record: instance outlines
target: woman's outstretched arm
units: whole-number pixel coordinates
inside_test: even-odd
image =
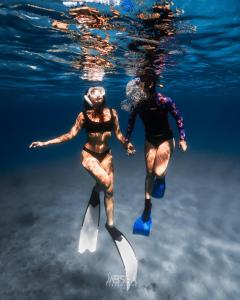
[[[78,116],[73,127],[71,128],[69,132],[62,135],[58,137],[44,142],[38,141],[31,143],[31,146],[30,144],[29,148],[33,148],[46,146],[52,144],[56,144],[60,143],[65,142],[75,137],[81,129],[83,125],[84,119],[83,113],[81,112]]]

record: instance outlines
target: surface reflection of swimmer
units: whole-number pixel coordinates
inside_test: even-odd
[[[104,191],[104,200],[107,218],[106,228],[113,239],[118,249],[125,268],[128,280],[127,285],[128,289],[131,282],[136,281],[137,267],[137,261],[135,255],[131,246],[124,236],[114,225],[114,211],[113,192],[114,178],[113,159],[111,151],[109,147],[109,140],[111,136],[111,132],[114,131],[116,137],[122,145],[126,145],[124,137],[120,130],[117,112],[113,109],[106,107],[105,102],[105,90],[101,87],[94,87],[89,89],[85,97],[85,110],[79,114],[74,125],[69,132],[58,137],[44,142],[39,141],[31,143],[30,148],[42,147],[52,144],[56,144],[68,141],[75,137],[83,127],[87,133],[87,141],[84,146],[81,155],[81,161],[83,166],[93,178],[96,182],[91,195],[82,226],[79,243],[79,252],[83,253],[86,249],[93,253],[96,249],[100,211],[100,192]],[[133,147],[130,143],[127,148],[128,155],[133,153]]]
[[[115,18],[118,18],[120,14],[117,10],[112,7],[110,7],[111,13],[111,15],[105,14],[103,15],[100,11],[95,8],[86,6],[87,5],[83,5],[83,6],[76,8],[70,9],[69,11],[69,15],[73,17],[74,17],[78,24],[83,26],[89,28],[93,29],[96,28],[104,30],[108,30],[112,29],[112,24],[109,22]]]
[[[83,74],[81,77],[82,79],[86,79],[89,81],[102,81],[105,74],[105,70],[113,68],[113,64],[104,58],[99,56],[93,56],[85,54],[82,58],[77,59],[73,62],[73,66],[74,68],[83,70]]]
[[[138,14],[136,19],[135,26],[137,30],[137,34],[129,37],[133,38],[132,39],[128,46],[129,49],[135,51],[142,52],[150,50],[151,51],[159,49],[159,41],[164,37],[168,37],[174,35],[175,31],[173,26],[174,14],[170,7],[170,3],[164,1],[160,4],[156,4],[152,6],[152,12],[147,13],[143,12]]]
[[[153,32],[159,36],[167,36],[172,35],[174,34],[173,25],[172,27],[173,21],[172,23],[174,16],[172,9],[171,11],[170,3],[164,3],[160,4],[156,4],[152,6],[152,10],[153,12],[148,14],[146,13],[141,13],[138,15],[139,19],[143,21],[144,26],[153,28]]]
[[[169,112],[175,119],[179,132],[179,148],[183,151],[187,151],[187,146],[183,122],[183,119],[173,100],[156,92],[155,77],[148,73],[137,79],[130,81],[127,86],[127,95],[130,97],[133,104],[131,109],[126,136],[126,142],[130,139],[134,126],[137,115],[139,115],[144,125],[145,131],[145,158],[146,168],[145,191],[145,207],[142,216],[135,221],[133,232],[137,234],[149,235],[152,226],[151,215],[151,209],[152,205],[151,201],[151,197],[160,198],[164,196],[165,188],[165,177],[167,172],[167,168],[175,145],[173,134],[168,121],[168,116]]]
[[[99,36],[92,35],[91,33],[86,33],[79,37],[78,40],[82,49],[82,55],[77,59],[73,62],[73,66],[78,69],[82,69],[83,71],[82,79],[87,79],[90,81],[102,81],[105,74],[105,70],[109,70],[109,69],[113,68],[113,64],[107,59],[111,52],[115,50],[114,46],[108,42],[109,38],[108,36],[104,39]],[[95,50],[97,54],[93,55],[91,50]]]
[[[109,60],[109,56],[116,50],[116,46],[110,43],[110,36],[107,34],[103,37],[92,32],[93,29],[98,29],[104,31],[111,29],[113,29],[113,25],[109,22],[113,19],[119,17],[119,12],[113,8],[111,8],[111,15],[103,15],[100,11],[95,8],[89,7],[85,5],[80,6],[82,7],[73,8],[69,10],[69,15],[77,25],[79,30],[80,30],[81,34],[74,34],[76,40],[79,44],[82,50],[82,54],[79,59],[78,59],[73,62],[73,66],[79,69],[82,67],[83,71],[82,79],[95,80],[101,81],[104,78],[105,70],[113,67],[113,64]],[[62,30],[66,31],[70,28],[70,24],[60,21],[55,20],[52,24],[53,27]]]
[[[139,13],[137,17],[137,21],[135,25],[136,31],[129,35],[131,40],[128,44],[129,54],[131,58],[131,53],[138,54],[132,59],[136,61],[134,65],[133,62],[129,62],[135,67],[132,67],[136,69],[135,74],[139,74],[143,73],[145,68],[147,68],[152,72],[153,72],[157,75],[162,75],[164,68],[168,58],[168,53],[167,49],[166,44],[169,40],[175,33],[174,24],[174,17],[175,15],[171,9],[170,2],[164,1],[160,1],[153,5],[150,12]],[[131,71],[132,66],[129,64],[129,68]],[[161,88],[164,85],[160,84]]]
[[[59,29],[69,29],[72,24],[77,24],[79,28],[83,27],[87,29],[101,29],[105,30],[112,29],[112,25],[110,23],[111,20],[120,16],[119,12],[115,9],[111,7],[111,15],[103,15],[100,11],[95,8],[86,6],[87,5],[81,5],[81,6],[77,8],[73,8],[69,9],[68,13],[71,18],[66,22],[55,20],[52,22],[52,26]]]

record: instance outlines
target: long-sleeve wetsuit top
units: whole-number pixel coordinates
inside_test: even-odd
[[[146,137],[155,136],[163,135],[167,136],[171,136],[172,132],[169,124],[168,117],[168,112],[175,118],[179,133],[180,139],[185,140],[185,133],[183,119],[180,112],[177,108],[175,103],[170,97],[166,97],[159,93],[157,93],[155,97],[152,101],[143,101],[139,103],[136,107],[132,108],[128,122],[127,131],[125,137],[127,142],[129,141],[134,127],[136,118],[138,114],[142,120],[144,125]]]

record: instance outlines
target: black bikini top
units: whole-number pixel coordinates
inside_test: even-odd
[[[91,120],[88,116],[85,110],[84,112],[83,112],[85,120],[84,125],[84,127],[88,133],[105,132],[114,130],[113,129],[114,125],[113,112],[111,108],[110,107],[110,112],[111,116],[110,120],[103,122],[96,122]]]

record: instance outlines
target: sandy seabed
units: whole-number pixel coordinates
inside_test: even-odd
[[[132,235],[132,225],[136,217],[140,215],[143,207],[144,171],[144,162],[139,157],[116,162],[115,213],[116,226],[124,233],[131,242],[139,261],[139,267],[137,283],[127,293],[124,286],[107,286],[108,275],[124,275],[124,269],[115,247],[105,229],[105,216],[103,202],[101,209],[101,220],[97,252],[80,254],[77,251],[80,228],[93,183],[90,177],[76,161],[62,161],[13,171],[1,176],[0,201],[1,216],[0,221],[0,260],[1,266],[0,287],[0,298],[6,300],[33,300],[124,299],[199,300],[237,300],[240,294],[239,282],[240,278],[240,189],[239,185],[240,173],[240,164],[236,160],[208,155],[194,154],[186,156],[179,154],[174,157],[169,169],[165,199],[153,199],[153,228],[150,238]]]

